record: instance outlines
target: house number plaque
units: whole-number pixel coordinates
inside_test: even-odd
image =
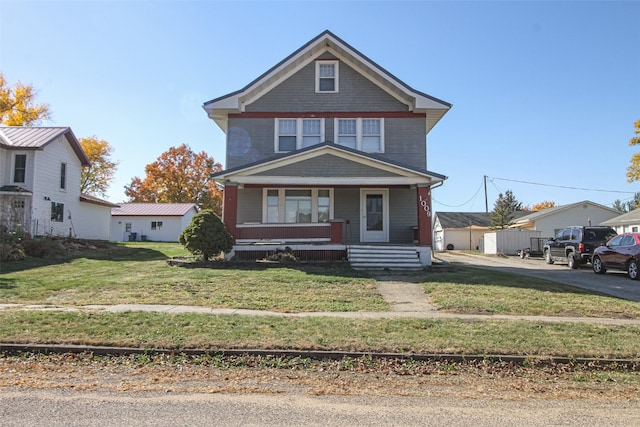
[[[427,217],[431,217],[431,214],[429,204],[427,200],[425,198],[424,200],[421,194],[419,197],[419,204],[426,213]]]

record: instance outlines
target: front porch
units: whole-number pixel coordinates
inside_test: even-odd
[[[430,247],[423,247],[412,245],[391,245],[387,244],[373,245],[364,245],[358,244],[354,245],[323,243],[310,244],[300,243],[288,244],[273,242],[263,242],[259,243],[234,245],[232,252],[227,254],[227,258],[248,261],[264,259],[279,253],[290,253],[299,260],[305,262],[341,262],[348,263],[352,268],[362,270],[393,270],[397,271],[420,270],[431,265],[432,252]]]

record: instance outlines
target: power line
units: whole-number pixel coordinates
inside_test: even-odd
[[[592,189],[576,187],[568,186],[557,185],[547,184],[525,181],[494,177],[487,177],[493,180],[499,180],[526,184],[542,186],[559,188],[575,190],[588,191],[598,192],[613,193],[630,194],[634,194],[637,192],[629,191],[608,190],[598,189]]]
[[[467,201],[459,205],[448,205],[438,201],[434,198],[432,196],[432,200],[437,203],[446,207],[453,208],[457,208],[466,205],[475,200],[478,194],[483,186],[482,182],[480,185],[473,196]]]

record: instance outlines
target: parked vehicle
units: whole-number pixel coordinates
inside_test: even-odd
[[[595,249],[604,244],[617,234],[613,228],[601,226],[577,226],[565,228],[557,232],[555,237],[545,243],[543,251],[545,259],[548,264],[552,264],[555,262],[567,263],[570,268],[577,269],[580,265],[591,261],[591,256]]]
[[[639,276],[640,254],[640,233],[623,233],[614,237],[605,244],[595,249],[592,256],[592,263],[593,271],[598,274],[604,274],[609,269],[613,269],[626,271],[629,278],[637,280]]]

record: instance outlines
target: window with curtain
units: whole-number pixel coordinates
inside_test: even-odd
[[[297,129],[297,123],[296,119],[280,119],[278,122],[278,151],[292,151],[296,149]]]
[[[331,219],[332,211],[332,199],[333,197],[331,189],[304,188],[300,189],[264,189],[264,215],[263,222],[270,223],[308,223],[327,222]]]
[[[366,152],[383,152],[383,119],[365,119],[359,118],[357,119],[337,119],[336,134],[335,139],[338,144]]]
[[[316,66],[316,92],[330,93],[334,93],[338,91],[338,61],[332,61],[317,61]]]
[[[315,119],[298,118],[294,119],[276,119],[276,127],[277,131],[275,152],[288,152],[318,144],[322,142],[324,138],[324,119]]]
[[[338,122],[338,134],[337,143],[341,145],[349,147],[355,149],[357,148],[357,123],[356,119],[339,119]]]

